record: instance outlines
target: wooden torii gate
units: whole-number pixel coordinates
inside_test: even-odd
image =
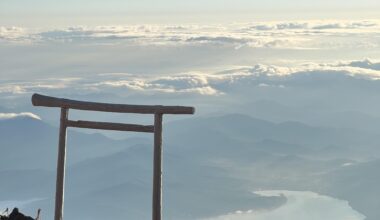
[[[33,94],[32,99],[33,106],[56,107],[61,108],[59,138],[56,185],[55,206],[55,215],[54,220],[63,220],[63,214],[64,195],[65,173],[66,147],[66,133],[68,127],[124,131],[145,132],[154,133],[154,147],[153,170],[153,186],[152,209],[152,220],[161,220],[162,216],[162,124],[163,114],[194,114],[195,107],[173,106],[151,105],[136,105],[116,104],[89,102],[72,100],[41,95],[39,94]],[[154,114],[154,125],[142,125],[118,123],[83,121],[79,120],[77,121],[69,120],[68,115],[70,109],[107,112],[125,113]]]

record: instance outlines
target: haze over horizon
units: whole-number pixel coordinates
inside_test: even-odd
[[[380,7],[376,0],[354,1],[356,0],[318,1],[304,0],[260,1],[254,0],[220,1],[212,0],[204,1],[198,0],[186,2],[182,2],[173,0],[154,1],[150,0],[138,1],[130,1],[126,2],[121,0],[103,1],[90,1],[86,0],[78,1],[67,1],[63,2],[55,1],[37,0],[32,2],[24,0],[11,1],[7,0],[2,0],[0,3],[0,25],[5,25],[35,27],[52,27],[61,26],[84,25],[163,24],[195,23],[202,24],[208,24],[256,21],[274,21],[337,19],[343,20],[352,19],[380,19],[379,11]]]

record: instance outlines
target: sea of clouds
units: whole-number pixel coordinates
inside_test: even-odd
[[[170,94],[181,95],[222,96],[232,91],[232,88],[238,88],[242,86],[271,87],[285,88],[287,81],[295,80],[311,74],[324,76],[334,78],[336,74],[359,79],[374,80],[380,79],[380,62],[368,59],[357,61],[341,61],[333,63],[306,63],[298,66],[290,67],[260,64],[238,67],[217,72],[204,72],[198,71],[179,73],[168,75],[152,75],[120,73],[94,74],[91,78],[85,77],[71,77],[36,79],[32,81],[21,81],[4,82],[0,84],[0,94],[3,96],[21,96],[30,95],[35,92],[48,93],[64,93],[68,91],[74,91],[78,93],[98,92],[111,93],[115,93],[124,92],[130,95],[135,94]]]
[[[58,120],[57,114],[31,107],[30,96],[36,92],[53,96],[105,102],[157,104],[180,104],[197,106],[197,116],[218,113],[234,106],[233,113],[237,109],[251,111],[257,108],[255,101],[268,100],[298,108],[324,110],[330,113],[331,109],[338,110],[357,110],[377,116],[380,108],[377,95],[380,88],[380,20],[355,21],[325,21],[262,22],[235,23],[224,25],[144,25],[80,26],[37,29],[18,27],[0,27],[0,120],[20,117],[45,118],[50,114],[53,124]],[[354,210],[344,201],[310,192],[278,191],[254,192],[262,196],[284,196],[288,199],[286,204],[274,210],[257,212],[246,210],[211,218],[213,220],[232,220],[256,219],[261,220],[284,219],[302,219],[361,220],[365,217]]]
[[[315,37],[326,37],[333,38],[344,37],[348,34],[352,36],[377,34],[380,29],[380,22],[376,20],[367,20],[363,21],[307,21],[285,22],[265,22],[243,23],[236,23],[225,25],[134,25],[124,26],[120,25],[110,26],[76,26],[63,28],[41,29],[34,29],[19,27],[0,27],[0,40],[15,43],[44,43],[48,42],[61,43],[109,44],[121,44],[130,43],[142,45],[169,45],[188,44],[193,45],[212,44],[220,46],[233,46],[237,49],[245,46],[257,48],[282,48],[315,49],[325,46],[332,46],[325,43],[319,45],[314,41]],[[378,46],[375,41],[361,43],[369,46]],[[342,44],[334,46],[348,46]]]

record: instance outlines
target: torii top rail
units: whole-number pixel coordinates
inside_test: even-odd
[[[95,129],[126,131],[145,132],[154,133],[154,147],[153,170],[153,186],[152,209],[152,220],[161,220],[162,214],[162,127],[162,122],[163,114],[194,114],[195,110],[193,107],[175,106],[149,105],[137,105],[115,104],[101,103],[80,101],[51,97],[38,94],[32,95],[32,103],[34,106],[55,107],[61,108],[59,139],[59,145],[57,167],[56,192],[55,201],[55,215],[54,220],[63,220],[63,214],[64,193],[65,173],[66,147],[66,135],[67,127],[73,127]],[[125,113],[154,114],[154,125],[142,125],[118,123],[83,121],[73,121],[68,119],[68,115],[69,109],[109,112]]]

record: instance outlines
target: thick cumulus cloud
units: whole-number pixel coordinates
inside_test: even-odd
[[[28,40],[29,36],[29,35],[25,29],[18,27],[1,27],[0,25],[0,42],[1,40],[6,41],[23,41]]]
[[[49,42],[99,44],[126,44],[149,45],[198,45],[207,44],[227,46],[232,46],[235,48],[240,48],[244,46],[259,48],[315,48],[319,46],[313,44],[313,36],[335,35],[340,36],[343,34],[349,34],[378,33],[380,29],[380,21],[355,21],[339,22],[329,21],[279,22],[244,23],[238,24],[205,26],[197,25],[167,26],[163,25],[109,26],[100,26],[92,27],[80,26],[39,31],[13,27],[0,27],[0,39],[6,40],[12,42],[27,42],[44,43]]]
[[[255,193],[264,196],[285,196],[287,199],[287,203],[273,210],[251,211],[253,210],[243,211],[239,211],[217,217],[205,219],[203,220],[253,220],[251,219],[260,220],[276,220],[280,219],[287,220],[322,220],[320,219],[329,220],[364,220],[366,217],[349,206],[348,202],[310,192],[279,191],[263,191]]]
[[[37,90],[60,90],[68,88],[71,89],[68,87],[74,86],[74,81],[76,81],[80,79],[78,78],[52,78],[50,79],[45,79],[37,80],[30,82],[21,82],[1,83],[0,86],[0,94],[10,95],[13,94],[13,95],[29,93],[32,91]]]
[[[119,73],[97,74],[90,78],[55,78],[39,80],[35,80],[31,82],[20,82],[4,83],[0,84],[0,94],[2,97],[16,95],[22,96],[29,95],[34,92],[39,92],[52,94],[73,93],[82,94],[94,92],[100,92],[114,94],[126,94],[133,95],[137,94],[146,95],[172,94],[177,95],[220,96],[234,92],[238,92],[242,89],[265,88],[270,87],[285,88],[288,86],[313,84],[317,83],[316,79],[322,79],[333,82],[342,78],[348,78],[372,81],[380,79],[379,63],[374,62],[367,59],[359,61],[350,61],[331,63],[307,63],[291,67],[287,67],[271,65],[258,64],[251,66],[238,67],[216,72],[189,72],[166,75],[147,75],[123,73]]]

